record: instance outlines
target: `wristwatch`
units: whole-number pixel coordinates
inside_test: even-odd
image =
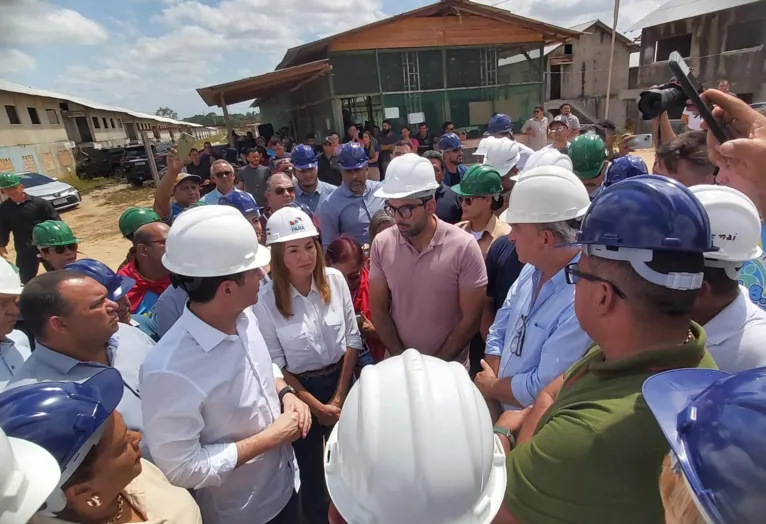
[[[297,392],[293,387],[288,385],[279,391],[278,396],[280,403],[284,402],[283,401],[283,398],[286,394],[291,393],[297,396],[298,396]]]
[[[506,428],[498,426],[493,427],[493,433],[504,436],[509,440],[511,448],[514,448],[516,444],[516,439],[512,432]]]

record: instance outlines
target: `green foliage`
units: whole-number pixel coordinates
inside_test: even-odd
[[[206,126],[224,125],[224,119],[222,115],[219,115],[213,112],[211,112],[205,115],[199,114],[183,119],[185,121]],[[229,116],[234,128],[237,128],[244,125],[246,121],[251,122],[256,121],[260,121],[260,113],[253,111],[251,111],[244,114],[230,114]]]
[[[160,107],[156,110],[155,115],[176,120],[180,119],[179,118],[178,113],[168,107]]]

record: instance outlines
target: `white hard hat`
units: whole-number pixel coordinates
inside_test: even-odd
[[[705,253],[705,259],[733,262],[742,262],[760,258],[763,252],[759,244],[761,237],[761,223],[758,211],[754,203],[743,193],[733,188],[715,185],[699,185],[689,187],[703,205],[709,217],[714,247],[719,247],[718,251]]]
[[[519,145],[516,141],[506,137],[501,138],[496,138],[486,146],[488,147],[483,163],[494,167],[503,176],[509,173],[516,165],[520,158],[520,150]]]
[[[386,199],[394,199],[407,198],[416,194],[435,191],[440,185],[436,182],[433,165],[428,159],[421,157],[414,153],[408,153],[391,160],[387,168],[385,182],[375,193],[375,197]]]
[[[531,154],[525,163],[523,172],[542,166],[558,166],[573,172],[573,165],[571,159],[568,155],[564,154],[553,148],[549,148],[547,149],[542,149]],[[520,174],[513,176],[512,180],[516,181],[522,175]]]
[[[15,295],[20,295],[23,287],[21,283],[19,275],[7,260],[0,258],[0,294]]]
[[[210,277],[232,275],[268,265],[270,258],[269,250],[258,244],[258,236],[250,223],[235,207],[216,205],[214,206],[200,206],[185,211],[176,218],[168,234],[166,242],[166,251],[162,259],[164,267],[169,271],[179,275],[191,277]]]
[[[509,208],[500,216],[503,221],[510,224],[529,223],[550,223],[568,220],[584,216],[590,203],[588,191],[578,177],[571,171],[558,166],[542,166],[526,171],[518,178],[509,198]]]
[[[298,208],[290,206],[287,206],[273,213],[266,223],[266,242],[269,247],[275,243],[281,243],[306,238],[319,236],[319,234],[313,223],[312,219],[305,212]]]
[[[496,140],[495,137],[486,137],[481,139],[477,149],[472,153],[476,156],[486,156],[489,146],[492,141]]]
[[[0,508],[0,524],[26,524],[46,501],[57,486],[61,475],[59,466],[55,458],[47,451],[38,445],[25,440],[6,436],[5,432],[0,429]]]
[[[505,455],[499,440],[493,433],[492,423],[486,403],[461,364],[423,355],[416,350],[410,349],[400,355],[364,369],[359,380],[351,389],[341,415],[328,440],[325,457],[325,472],[328,491],[335,506],[346,521],[356,523],[439,524],[450,523],[489,524],[501,507],[506,486]]]

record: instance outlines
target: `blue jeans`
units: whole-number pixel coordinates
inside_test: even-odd
[[[329,503],[326,494],[326,487],[323,460],[323,442],[330,435],[332,428],[320,425],[316,418],[312,416],[312,426],[306,438],[297,440],[292,443],[300,471],[301,487],[301,506],[304,517],[310,524],[328,524]],[[340,369],[323,376],[305,378],[299,377],[301,384],[320,402],[324,404],[329,403],[335,393],[341,373]]]

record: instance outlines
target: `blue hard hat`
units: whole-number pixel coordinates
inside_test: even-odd
[[[701,510],[706,513],[709,521],[717,524],[762,522],[766,513],[766,456],[763,443],[766,432],[766,368],[758,368],[734,374],[705,369],[678,369],[657,374],[646,380],[643,386],[643,395],[666,438]]]
[[[649,174],[649,171],[645,163],[640,157],[632,155],[628,155],[618,158],[612,161],[607,170],[603,186],[608,187],[613,184],[632,177]]]
[[[639,175],[606,188],[595,197],[583,219],[574,245],[582,246],[586,254],[608,259],[630,262],[634,270],[644,279],[657,285],[679,290],[699,289],[703,279],[702,273],[677,272],[666,274],[655,271],[646,264],[652,260],[652,252],[671,252],[704,253],[718,250],[713,245],[709,219],[703,206],[690,190],[674,180],[666,177],[653,175]]]
[[[364,148],[359,144],[355,142],[349,142],[342,145],[338,160],[340,169],[345,170],[361,169],[367,165],[368,157]]]
[[[103,433],[104,425],[121,401],[123,393],[123,382],[120,374],[115,368],[105,367],[85,382],[42,382],[7,390],[0,394],[0,425],[8,436],[26,440],[42,447],[56,459],[62,472],[58,487],[66,483],[83,461],[93,447],[97,445]],[[55,512],[63,510],[66,505],[66,500],[62,491],[56,488],[48,500],[46,511]]]
[[[488,135],[495,135],[505,133],[512,133],[513,129],[512,120],[508,115],[504,114],[495,114],[489,121],[487,131]]]
[[[110,268],[101,262],[93,259],[86,258],[78,260],[65,266],[63,270],[68,270],[77,272],[92,278],[105,287],[107,291],[109,299],[116,302],[120,300],[135,286],[136,282],[133,278],[117,274]]]
[[[256,214],[260,216],[259,208],[255,200],[251,194],[245,191],[230,191],[230,192],[220,197],[218,201],[218,205],[225,205],[233,207],[240,211],[244,215],[251,215]]]
[[[316,153],[312,146],[309,146],[304,144],[300,144],[291,151],[290,158],[291,162],[296,169],[303,170],[316,168],[318,164]]]
[[[442,135],[439,141],[439,149],[442,151],[448,151],[462,149],[462,143],[459,137],[454,133],[446,133]]]

